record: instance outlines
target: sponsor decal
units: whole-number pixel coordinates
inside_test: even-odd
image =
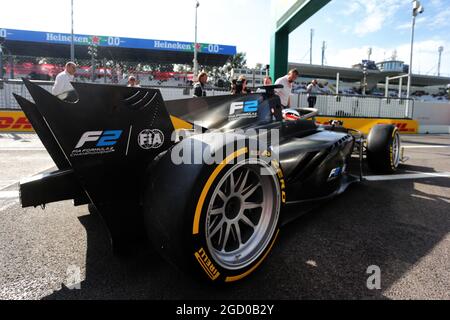
[[[148,129],[141,131],[141,132],[138,136],[138,143],[141,148],[146,150],[159,148],[163,145],[164,141],[164,135],[161,130],[155,129]]]
[[[46,33],[46,40],[49,42],[59,42],[70,43],[72,39],[71,35],[62,34],[58,33]],[[90,42],[90,37],[88,36],[84,36],[74,35],[74,43],[79,44],[89,44]]]
[[[183,42],[174,41],[154,40],[153,43],[155,49],[165,49],[177,51],[193,52],[195,49],[197,52],[208,53],[214,53],[216,54],[223,50],[220,45],[216,44],[187,43]]]
[[[92,44],[99,45],[101,41],[101,38],[97,36],[92,36],[91,40]]]
[[[158,50],[184,52],[194,52],[195,46],[199,53],[211,54],[236,55],[236,47],[225,45],[198,43],[196,47],[194,43],[190,42],[143,39],[129,38],[110,36],[103,36],[75,34],[73,38],[74,42],[78,45],[86,45],[95,44],[99,46],[129,48],[151,50]],[[72,35],[67,33],[47,32],[41,32],[12,29],[6,29],[0,28],[0,37],[15,41],[23,41],[43,43],[51,43],[70,44],[72,40]]]
[[[272,160],[271,165],[272,163],[272,166],[276,171],[278,179],[279,179],[281,192],[281,199],[283,203],[286,203],[286,193],[285,188],[286,190],[286,185],[284,175],[279,162],[276,160]]]
[[[229,116],[229,120],[234,120],[244,118],[256,118],[259,104],[259,100],[251,100],[249,101],[235,102],[231,104],[230,109]]]
[[[193,51],[193,47],[190,44],[177,42],[169,41],[154,40],[154,48],[163,49],[170,49],[180,51]]]
[[[74,35],[74,42],[78,45],[90,45],[92,44],[100,46],[120,46],[121,40],[117,37],[94,36],[82,35]],[[71,43],[72,36],[68,34],[54,33],[46,33],[46,41],[48,42]]]
[[[31,131],[32,127],[30,123],[26,117],[24,116],[18,116],[20,117],[12,116],[0,116],[0,130],[9,131],[17,130],[20,131]]]
[[[392,169],[395,170],[394,158],[393,147],[394,140],[395,136],[399,130],[399,128],[397,132],[397,130],[393,130],[392,136],[393,140],[389,147],[390,153],[390,164]]]
[[[335,179],[339,177],[343,172],[344,171],[343,168],[339,167],[332,169],[330,173],[327,181],[330,181]]]
[[[367,118],[343,118],[335,117],[337,118],[325,117],[317,117],[316,122],[320,124],[328,124],[330,120],[336,120],[343,121],[343,127],[350,128],[358,130],[365,134],[369,133],[372,127],[378,124],[393,124],[398,128],[400,133],[405,134],[411,134],[418,133],[419,124],[417,120],[403,119],[389,119]]]
[[[83,133],[83,134],[71,154],[71,157],[91,155],[95,155],[108,154],[116,151],[114,147],[121,136],[123,131],[121,130],[110,130],[108,131],[90,131]]]
[[[217,279],[220,275],[220,273],[211,261],[203,248],[202,247],[199,251],[194,254],[196,258],[200,265],[209,277],[213,281]]]
[[[400,132],[407,133],[407,132],[411,133],[415,133],[416,129],[411,127],[408,127],[408,123],[393,123],[399,130]]]

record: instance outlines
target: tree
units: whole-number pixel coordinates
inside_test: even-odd
[[[240,52],[233,56],[231,63],[232,68],[243,68],[247,67],[246,53],[242,52]]]
[[[150,63],[146,63],[145,66],[147,68],[151,71],[164,72],[173,72],[174,70],[174,65],[172,64],[166,64]]]
[[[175,64],[174,67],[174,71],[179,72],[187,72],[189,73],[193,71],[193,67],[190,65],[179,64]]]
[[[223,72],[228,80],[230,80],[231,76],[231,71],[232,69],[245,68],[247,67],[246,63],[247,63],[246,57],[246,53],[242,52],[240,52],[235,55],[225,64],[223,68]]]

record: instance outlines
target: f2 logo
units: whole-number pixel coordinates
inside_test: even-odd
[[[97,142],[96,147],[106,147],[115,145],[122,134],[122,130],[112,130],[108,131],[93,131],[85,132],[80,139],[75,148],[77,149],[82,147],[87,142]]]
[[[232,115],[236,113],[236,111],[241,110],[243,110],[244,113],[248,113],[257,112],[258,108],[258,100],[251,100],[253,101],[236,102],[232,103],[230,109],[230,113],[228,114]]]

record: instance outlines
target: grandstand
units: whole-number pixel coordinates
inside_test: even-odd
[[[321,93],[326,94],[336,94],[337,76],[339,73],[339,94],[360,95],[364,76],[364,70],[360,68],[348,68],[306,64],[294,63],[289,63],[289,68],[297,68],[301,75],[294,84],[294,92],[298,93],[305,92],[307,84],[313,79],[318,80]],[[442,77],[425,75],[413,74],[411,81],[411,98],[426,102],[449,103],[448,87],[450,81],[450,77]],[[385,96],[385,85],[386,77],[397,76],[405,73],[403,67],[395,70],[384,67],[382,70],[376,69],[375,70],[369,69],[365,71],[366,72],[368,87],[368,95],[381,96]],[[390,81],[390,86],[388,90],[389,97],[399,97],[398,85],[399,86],[398,80]],[[406,84],[402,89],[402,97],[406,97]],[[388,66],[387,62],[378,65]],[[361,66],[359,64],[354,66]]]

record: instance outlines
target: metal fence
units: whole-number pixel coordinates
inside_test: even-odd
[[[319,109],[319,114],[323,116],[354,117],[394,118],[395,119],[412,118],[414,109],[414,100],[410,99],[390,98],[367,96],[345,95],[326,95],[318,94],[315,107]],[[21,80],[0,80],[0,109],[20,109],[12,94],[15,93],[33,101],[26,88]],[[164,100],[173,100],[189,98],[193,96],[193,87],[146,86],[142,86],[146,88],[154,88],[160,90]],[[308,107],[307,96],[304,92],[291,96],[291,105],[299,107]],[[207,91],[207,96],[229,95],[228,91],[212,88]],[[34,81],[50,92],[53,85],[51,81]]]
[[[390,98],[370,96],[352,95],[328,95],[318,94],[315,108],[319,109],[319,114],[323,116],[354,117],[394,118],[400,119],[413,117],[414,103],[414,99],[396,98]],[[292,104],[298,107],[308,107],[307,93],[300,93],[296,96],[293,96],[294,100]]]
[[[33,100],[25,86],[21,80],[0,80],[0,109],[20,109],[20,108],[13,96],[14,93],[24,97],[33,102]],[[158,86],[141,86],[145,88],[152,88],[160,90],[164,101],[189,98],[193,96],[193,87],[180,87]],[[212,88],[207,90],[207,96],[229,95],[229,91],[225,91],[222,89]],[[53,81],[33,81],[41,86],[41,87],[50,92],[53,85]]]
[[[141,63],[135,62],[114,61],[114,60],[98,57],[95,59],[76,59],[77,68],[75,76],[77,81],[85,81],[101,83],[120,83],[130,75],[134,75],[138,80],[149,81],[149,77],[153,79],[152,72],[146,71]],[[58,74],[63,70],[68,58],[43,57],[39,57],[19,55],[3,54],[0,51],[1,64],[3,68],[3,76],[0,71],[0,79],[20,79],[23,77],[33,80],[53,81]],[[172,70],[174,65],[166,64],[161,64],[157,70]],[[7,48],[3,48],[5,52],[9,52]]]

